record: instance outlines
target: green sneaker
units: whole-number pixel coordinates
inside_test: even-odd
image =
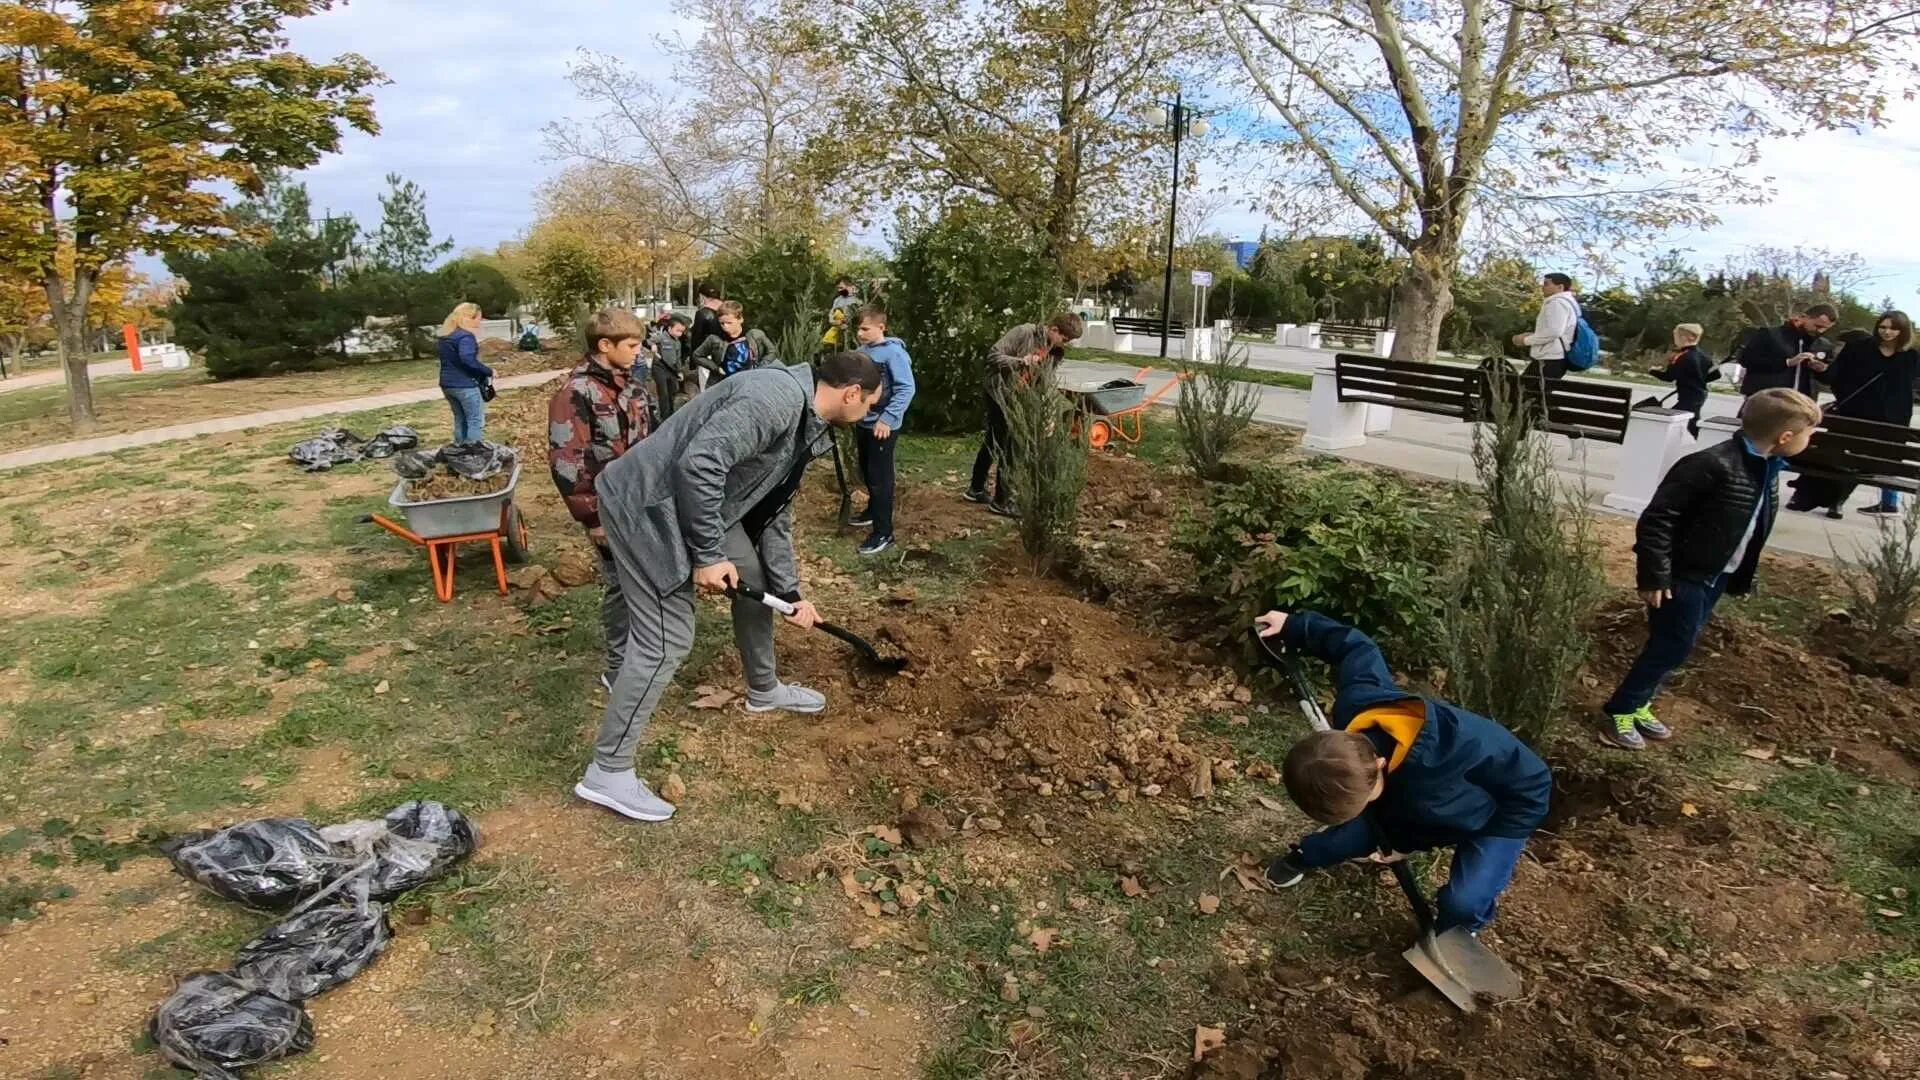
[[[1638,726],[1639,712],[1625,714],[1613,715],[1608,718],[1611,726],[1601,732],[1600,739],[1606,745],[1629,750],[1644,750],[1646,745]]]
[[[1632,715],[1634,725],[1640,735],[1649,740],[1664,741],[1671,737],[1671,730],[1658,720],[1652,712],[1649,705],[1644,705]]]

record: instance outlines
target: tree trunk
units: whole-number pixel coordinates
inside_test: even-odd
[[[74,434],[90,434],[96,428],[96,416],[88,368],[88,352],[86,342],[85,316],[93,285],[92,275],[81,268],[76,273],[72,297],[68,297],[58,274],[49,274],[44,283],[58,340],[58,348],[68,390],[70,425]]]
[[[1457,251],[1416,248],[1394,292],[1395,336],[1391,360],[1429,362],[1435,358],[1443,320],[1453,308],[1452,277],[1459,258]]]

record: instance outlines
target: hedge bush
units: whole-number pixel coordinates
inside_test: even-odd
[[[890,331],[904,341],[912,357],[917,388],[908,423],[916,431],[951,434],[978,430],[982,423],[985,358],[991,346],[1013,325],[1049,318],[1060,292],[1056,266],[1042,255],[1031,234],[977,206],[950,207],[940,219],[905,235],[893,261],[894,285],[889,297]]]
[[[805,234],[771,235],[749,250],[735,254],[723,254],[714,259],[706,278],[724,299],[739,301],[744,307],[747,326],[760,328],[771,336],[797,323],[809,327],[816,343],[825,329],[825,318],[833,290],[833,272],[815,240]],[[795,359],[798,363],[811,358],[811,354]]]
[[[1214,603],[1221,621],[1228,629],[1249,626],[1256,615],[1267,610],[1314,610],[1357,626],[1381,641],[1398,664],[1424,666],[1440,656],[1441,579],[1462,520],[1450,497],[1429,498],[1401,479],[1322,460],[1257,469],[1246,482],[1211,486],[1207,511],[1182,523],[1176,544],[1195,559],[1201,591]]]

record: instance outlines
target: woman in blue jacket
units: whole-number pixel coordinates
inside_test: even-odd
[[[467,302],[457,305],[447,317],[439,331],[438,352],[440,364],[439,383],[451,407],[454,424],[453,443],[461,444],[481,441],[484,435],[485,403],[482,387],[491,382],[494,373],[479,357],[476,334],[484,316],[477,304]]]

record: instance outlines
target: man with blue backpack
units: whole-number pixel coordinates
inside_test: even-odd
[[[1528,347],[1531,359],[1523,378],[1561,379],[1570,371],[1584,371],[1594,366],[1598,358],[1598,339],[1584,319],[1569,276],[1558,272],[1544,275],[1541,288],[1544,299],[1532,332],[1515,335],[1514,345]]]

